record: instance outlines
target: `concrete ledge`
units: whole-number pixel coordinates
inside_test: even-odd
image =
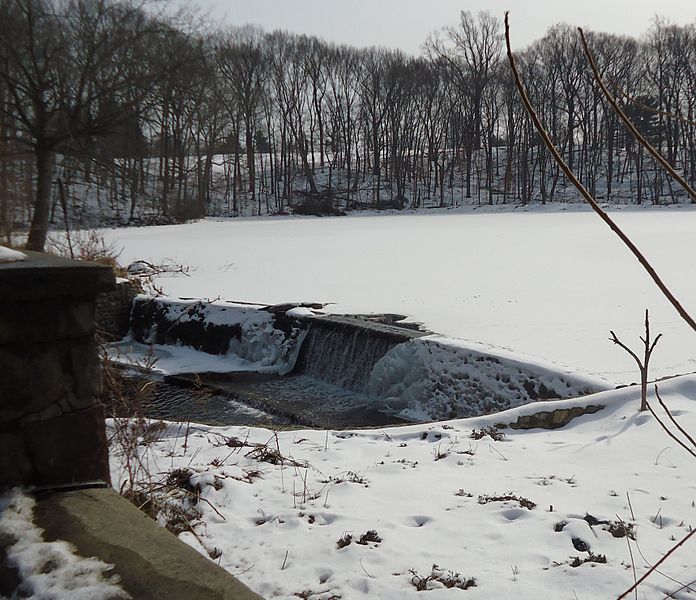
[[[24,251],[29,260],[7,263],[3,263],[0,269],[0,301],[28,299],[34,301],[40,298],[68,297],[77,298],[85,297],[92,298],[99,292],[114,289],[115,279],[112,269],[103,265],[84,261],[76,261],[62,257],[35,252]]]
[[[113,572],[120,576],[122,587],[136,600],[198,600],[257,600],[261,598],[225,571],[176,538],[172,533],[157,524],[110,488],[57,493],[36,500],[35,519],[37,525],[45,530],[44,538],[48,541],[59,539],[72,543],[83,557],[97,556],[102,561],[116,565]]]

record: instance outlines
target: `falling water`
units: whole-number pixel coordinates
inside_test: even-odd
[[[361,394],[366,394],[370,375],[376,363],[390,350],[396,345],[424,335],[424,333],[398,327],[346,317],[333,316],[312,319],[306,336],[302,344],[295,372]]]

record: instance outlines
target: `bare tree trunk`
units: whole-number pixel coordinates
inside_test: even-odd
[[[43,252],[49,224],[50,200],[54,158],[52,150],[37,146],[35,152],[37,175],[37,182],[34,211],[26,246],[28,250]]]

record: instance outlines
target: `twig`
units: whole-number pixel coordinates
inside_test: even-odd
[[[629,493],[628,492],[626,493],[629,507],[631,513],[632,519],[634,522],[636,520],[635,517],[631,502]]]
[[[285,556],[281,567],[281,570],[284,570],[286,565],[287,559],[289,554],[289,550],[286,550]]]
[[[190,427],[190,420],[189,422],[188,420],[185,434],[184,443],[182,447],[184,448],[184,456],[186,453],[186,451],[188,447],[188,439]]]
[[[215,507],[210,501],[200,495],[185,489],[180,489],[185,493],[199,500],[205,501],[219,517],[226,521],[226,519]]]
[[[235,577],[243,574],[249,571],[255,567],[255,563],[252,563],[250,566],[243,570],[238,572],[230,573]]]
[[[492,450],[499,454],[503,459],[503,460],[507,461],[508,460],[502,453],[492,446],[492,444],[489,444],[489,450]]]
[[[519,73],[511,47],[509,25],[509,13],[505,12],[505,34],[507,54],[516,86],[524,106],[542,140],[565,175],[598,215],[621,240],[637,259],[660,290],[687,324],[696,332],[696,322],[689,314],[668,288],[645,257],[623,231],[598,204],[594,198],[578,179],[571,169],[561,156],[559,151],[555,146],[533,107]]]
[[[637,585],[637,576],[633,554],[630,543],[630,539],[627,534],[625,537],[628,547],[633,575],[634,581],[634,585]],[[638,592],[636,587],[635,592],[635,599],[638,600]]]
[[[658,387],[659,386],[655,385],[655,393],[658,400],[660,404],[667,414],[672,422],[683,435],[690,441],[692,445],[696,448],[696,440],[685,430],[681,427],[674,417],[671,412],[661,398],[659,392]]]
[[[617,597],[617,600],[621,600],[626,597],[633,591],[664,562],[679,548],[691,538],[696,533],[696,529],[694,529],[675,545],[658,561],[632,586],[622,594]]]
[[[647,407],[660,425],[667,434],[696,459],[696,452],[690,448],[683,442],[679,439],[676,436],[664,423],[657,415],[648,402]]]
[[[665,451],[670,449],[672,447],[667,446],[660,451],[657,456],[654,464],[657,466],[659,462],[659,459],[661,456]]]
[[[621,342],[614,331],[610,330],[611,337],[610,340],[616,345],[617,345],[627,352],[637,363],[640,369],[642,370],[643,366],[642,362],[635,352],[630,349],[625,343]]]
[[[60,201],[64,219],[64,224],[66,232],[67,241],[70,254],[70,258],[74,259],[75,257],[73,246],[71,239],[71,234],[69,224],[67,201],[65,194],[63,178],[58,178],[57,181],[58,184]]]
[[[666,600],[670,598],[675,598],[675,594],[685,589],[690,592],[692,592],[695,590],[691,587],[696,583],[696,578],[688,583],[684,584],[679,584],[682,586],[677,589],[666,595],[663,600]]]
[[[370,578],[374,578],[375,577],[368,572],[367,571],[362,563],[362,558],[361,560],[360,558],[359,563],[364,573]]]

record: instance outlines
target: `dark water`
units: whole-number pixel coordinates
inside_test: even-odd
[[[388,411],[377,399],[367,397],[366,392],[370,375],[377,362],[395,345],[407,342],[427,333],[395,325],[402,317],[398,315],[352,316],[326,316],[310,320],[293,373],[284,377],[254,373],[233,373],[221,374],[205,373],[168,376],[158,383],[145,408],[146,416],[169,420],[191,421],[219,425],[291,426],[339,429],[365,427],[377,427],[407,422]]]
[[[214,425],[250,425],[272,427],[299,427],[341,429],[364,427],[376,427],[405,423],[406,421],[375,406],[374,401],[360,394],[300,374],[283,377],[252,374],[198,374],[170,376],[158,381],[143,407],[146,417],[177,421],[190,421]]]
[[[233,394],[208,388],[196,388],[165,380],[157,381],[152,391],[143,405],[144,415],[149,418],[173,421],[195,422],[213,425],[248,425],[272,427],[288,426],[293,424],[291,420],[280,415],[274,415],[262,410],[256,409],[237,400]]]

